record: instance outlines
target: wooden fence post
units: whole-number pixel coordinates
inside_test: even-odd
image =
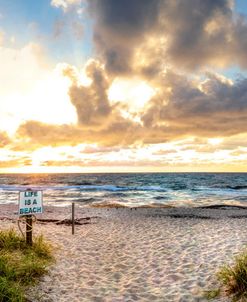
[[[32,246],[32,215],[27,215],[26,218],[26,244],[30,246]]]
[[[74,235],[75,227],[75,218],[74,220],[75,216],[75,204],[76,203],[72,202],[72,235]]]

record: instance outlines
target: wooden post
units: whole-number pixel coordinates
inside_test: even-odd
[[[75,204],[76,203],[72,202],[72,235],[74,235],[75,227],[75,221],[74,219],[75,215],[74,217],[75,211]]]
[[[30,246],[32,246],[32,217],[31,215],[27,215],[26,218],[26,244]]]

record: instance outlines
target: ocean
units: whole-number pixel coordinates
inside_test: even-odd
[[[44,204],[51,205],[63,206],[72,202],[76,202],[82,205],[94,204],[111,205],[119,204],[130,207],[147,206],[171,206],[180,207],[182,206],[189,207],[219,205],[236,205],[247,206],[247,173],[117,173],[77,174],[0,174],[0,203],[18,203],[18,192],[29,188],[43,190],[43,198]]]

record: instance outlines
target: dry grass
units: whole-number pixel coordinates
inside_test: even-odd
[[[227,265],[222,268],[218,274],[218,279],[222,282],[224,291],[227,295],[232,296],[233,301],[247,301],[247,252],[243,252],[243,253],[236,257],[233,265]]]
[[[25,240],[13,230],[6,231],[0,231],[0,302],[17,301],[21,302],[26,300],[24,294],[24,290],[26,286],[34,285],[41,276],[47,272],[47,267],[53,260],[51,246],[45,242],[42,236],[35,238],[32,247],[26,245]]]

